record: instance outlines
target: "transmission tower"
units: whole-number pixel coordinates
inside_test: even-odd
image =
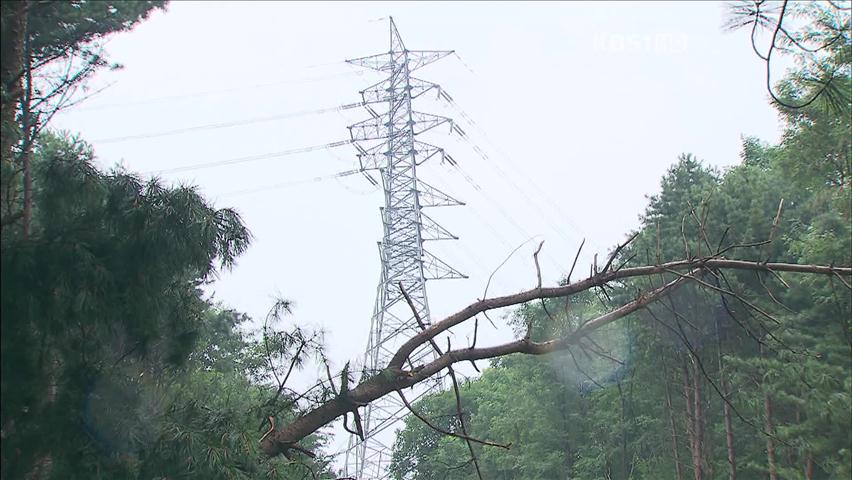
[[[420,180],[417,176],[417,168],[429,159],[437,158],[454,163],[453,159],[440,148],[417,140],[417,136],[443,124],[454,125],[449,118],[413,111],[412,100],[430,91],[440,92],[440,86],[411,76],[413,71],[449,55],[452,51],[416,51],[405,48],[392,17],[390,23],[390,48],[388,52],[346,61],[351,64],[373,69],[386,74],[387,78],[361,91],[362,101],[371,117],[348,127],[362,170],[370,181],[377,184],[367,171],[379,171],[384,192],[384,205],[381,209],[384,236],[378,244],[381,263],[381,273],[367,347],[364,356],[364,372],[369,375],[379,372],[387,363],[397,346],[421,329],[398,285],[403,286],[423,322],[429,324],[430,314],[425,285],[427,280],[466,277],[424,249],[424,242],[432,240],[458,239],[422,212],[427,207],[463,205],[459,201]],[[365,407],[363,418],[364,442],[355,436],[350,437],[345,463],[345,476],[359,480],[383,479],[388,476],[387,467],[391,459],[392,426],[407,414],[404,404],[393,396],[387,396]],[[413,353],[409,360],[415,365],[434,358],[435,353],[427,346]],[[419,390],[420,396],[441,387],[439,378]]]

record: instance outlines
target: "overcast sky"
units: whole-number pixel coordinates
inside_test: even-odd
[[[751,50],[746,32],[728,33],[721,28],[725,10],[722,3],[392,2],[174,2],[132,31],[112,37],[106,49],[125,69],[96,76],[91,87],[111,86],[97,96],[54,119],[54,127],[76,131],[93,144],[102,167],[120,163],[130,170],[145,173],[279,152],[348,139],[346,126],[369,116],[362,108],[335,112],[332,108],[359,101],[358,91],[382,78],[342,60],[388,51],[388,16],[393,15],[408,49],[454,50],[458,53],[416,72],[417,77],[438,83],[456,100],[456,108],[429,95],[414,104],[418,110],[454,118],[469,135],[469,142],[443,128],[431,132],[425,141],[445,147],[461,168],[435,162],[417,170],[424,180],[465,202],[466,206],[431,210],[428,214],[461,239],[429,245],[431,251],[471,278],[428,283],[433,319],[439,319],[481,296],[488,277],[514,248],[533,237],[495,276],[489,294],[506,294],[534,286],[535,272],[531,256],[539,241],[545,240],[542,261],[545,284],[554,284],[565,274],[582,239],[588,240],[577,272],[587,272],[592,253],[604,254],[634,227],[665,171],[684,152],[721,168],[737,163],[742,134],[776,142],[780,125],[764,90],[762,64]],[[218,207],[236,207],[255,236],[254,243],[232,271],[223,273],[211,289],[219,301],[261,320],[277,294],[295,301],[294,321],[328,329],[328,346],[335,364],[362,357],[380,271],[376,243],[381,237],[381,192],[359,175],[335,179],[326,177],[355,167],[354,147],[346,146],[161,174],[165,181],[193,184]],[[480,345],[509,338],[505,328],[480,338]],[[228,128],[182,129],[234,122]]]

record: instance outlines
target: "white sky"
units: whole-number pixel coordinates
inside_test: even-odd
[[[431,210],[429,215],[461,238],[427,247],[471,278],[428,283],[433,319],[440,319],[480,297],[489,274],[521,243],[535,235],[496,275],[489,294],[509,293],[534,286],[535,274],[531,256],[539,240],[545,240],[542,263],[545,284],[555,284],[566,271],[583,237],[588,240],[574,277],[587,273],[592,252],[603,256],[632,229],[663,174],[680,153],[690,152],[714,166],[737,164],[741,134],[776,142],[780,127],[763,86],[763,66],[751,50],[746,32],[724,33],[721,27],[725,6],[709,2],[612,3],[406,2],[174,2],[131,32],[112,37],[106,49],[125,69],[98,75],[91,86],[114,85],[87,102],[55,118],[54,127],[76,131],[93,144],[103,167],[120,162],[132,171],[147,172],[323,144],[348,138],[346,126],[369,116],[357,109],[125,141],[102,140],[333,107],[361,100],[357,92],[382,78],[341,61],[388,51],[388,15],[393,15],[408,49],[454,50],[458,53],[416,72],[415,76],[441,84],[477,126],[431,95],[414,103],[420,111],[453,117],[489,159],[443,127],[423,140],[445,147],[465,172],[434,162],[418,170],[424,180],[465,202],[468,206]],[[344,147],[164,175],[167,180],[193,184],[219,207],[236,207],[256,238],[233,272],[224,273],[213,287],[217,299],[261,321],[277,293],[296,302],[294,321],[328,329],[327,342],[335,364],[362,357],[380,271],[376,243],[381,237],[380,193],[361,176],[319,181],[309,180],[355,167],[354,147]],[[489,328],[481,329],[479,346],[507,339],[511,332]]]

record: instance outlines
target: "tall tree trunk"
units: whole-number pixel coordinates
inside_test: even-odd
[[[564,465],[566,478],[570,479],[573,478],[573,465],[575,460],[572,446],[568,435],[565,435],[563,448],[564,454]],[[562,422],[565,427],[572,424],[572,419],[569,413],[568,409],[561,409],[562,417]],[[569,397],[568,389],[564,387],[560,387],[563,406],[571,403],[571,399]],[[561,378],[569,378],[567,366],[563,362],[562,367]]]
[[[0,186],[0,211],[3,215],[2,226],[4,227],[23,215],[20,211],[16,212],[17,187],[16,172],[17,168],[14,161],[13,146],[17,141],[16,115],[22,94],[22,77],[24,53],[24,41],[27,29],[27,13],[29,5],[27,1],[7,2],[8,16],[2,30],[2,46],[0,52],[0,160],[5,171]]]
[[[32,221],[32,176],[31,165],[34,136],[36,128],[35,124],[37,120],[33,116],[31,109],[33,93],[32,61],[30,36],[28,31],[24,40],[24,90],[22,102],[22,118],[23,140],[21,156],[23,175],[23,234],[24,238],[28,238],[30,233]]]
[[[703,394],[702,377],[700,376],[697,368],[693,368],[693,403],[694,401],[693,412],[695,437],[694,456],[697,467],[696,480],[703,480],[705,463],[704,458],[704,431],[705,423],[703,403]]]
[[[764,386],[764,406],[766,437],[767,458],[770,480],[778,480],[776,453],[776,448],[774,438],[773,407],[772,399]],[[760,355],[762,358],[766,357],[763,345],[761,343],[760,350]]]
[[[693,466],[694,480],[703,480],[703,473],[700,445],[698,424],[697,420],[699,412],[696,412],[695,392],[696,382],[694,378],[697,374],[691,371],[688,359],[684,359],[683,369],[684,373],[683,384],[683,390],[686,408],[686,427],[690,450]]]
[[[17,105],[22,93],[22,80],[24,49],[24,43],[27,27],[27,1],[10,1],[11,16],[10,21],[4,27],[2,31],[2,52],[0,56],[0,82],[2,82],[2,98],[0,98],[0,125],[6,127],[14,123]],[[11,161],[11,148],[14,142],[14,136],[4,128],[1,135],[0,152],[4,161]]]
[[[730,396],[727,390],[723,390],[726,400],[723,405],[724,423],[726,435],[727,456],[729,467],[729,480],[736,480],[737,474],[736,452],[734,444],[734,435],[732,425],[731,407],[728,403],[730,400]]]
[[[809,452],[807,455],[806,459],[805,472],[805,476],[806,480],[813,480],[814,463],[812,454]]]
[[[675,468],[675,480],[683,480],[683,476],[681,466],[681,462],[679,456],[678,439],[673,406],[670,389],[669,376],[667,372],[666,376],[665,387],[666,401],[669,414],[669,420],[671,432],[672,448],[672,452]]]
[[[625,480],[629,477],[627,465],[627,431],[626,420],[625,401],[620,379],[617,384],[621,408],[621,462],[622,476]]]
[[[765,427],[768,434],[766,439],[767,451],[767,459],[769,470],[769,474],[770,480],[778,480],[776,457],[776,449],[774,440],[773,409],[772,400],[768,394],[764,394],[764,407],[766,419],[765,422]]]
[[[731,397],[726,378],[726,374],[722,359],[722,340],[719,325],[719,319],[716,315],[715,327],[716,325],[717,347],[717,355],[719,374],[719,382],[723,397],[723,413],[727,452],[727,459],[729,467],[729,480],[736,480],[737,472],[736,453],[734,443],[734,435],[732,426],[731,409],[730,403]]]

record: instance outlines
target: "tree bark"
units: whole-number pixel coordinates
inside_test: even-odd
[[[732,424],[730,398],[731,397],[726,379],[726,374],[722,358],[722,340],[719,325],[718,315],[716,321],[717,351],[717,355],[719,375],[719,384],[723,397],[723,413],[727,453],[727,459],[729,467],[729,480],[736,480],[737,472],[736,453],[734,443],[734,436]]]
[[[22,145],[21,158],[23,173],[23,238],[29,238],[32,222],[32,175],[31,164],[34,138],[33,137],[36,127],[36,121],[31,110],[33,91],[32,60],[29,35],[27,32],[24,41],[24,87],[23,98],[21,102],[23,139]]]
[[[669,420],[671,432],[672,452],[675,469],[675,480],[683,480],[683,476],[681,466],[681,462],[679,457],[678,438],[672,399],[671,395],[669,377],[667,373],[666,377],[665,386],[666,401],[669,413]]]
[[[814,463],[812,454],[808,452],[806,459],[805,472],[805,476],[806,480],[813,480]]]
[[[0,125],[8,126],[14,123],[17,104],[22,94],[22,82],[24,43],[27,27],[27,1],[11,1],[9,7],[11,11],[11,21],[2,30],[2,54],[0,54],[0,82],[2,82],[2,102],[0,106]],[[3,129],[0,145],[0,153],[5,161],[10,161],[11,149],[14,141],[11,133]]]
[[[688,419],[690,423],[688,432],[690,435],[690,447],[693,464],[694,480],[704,480],[703,441],[703,411],[700,374],[697,368],[690,368],[689,363],[685,364],[685,388],[686,400],[688,407]]]
[[[685,401],[685,423],[690,455],[693,467],[693,476],[694,480],[703,480],[702,464],[698,448],[695,405],[694,399],[695,397],[694,391],[695,383],[691,378],[696,374],[691,371],[688,360],[684,359],[683,364],[683,394]]]
[[[704,437],[705,421],[703,400],[703,377],[699,374],[698,367],[693,367],[693,395],[694,407],[693,411],[695,420],[695,438],[696,442],[695,449],[695,455],[698,463],[700,474],[700,478],[704,477],[705,466],[704,451],[704,445],[705,441]],[[696,480],[700,480],[698,477]]]
[[[13,1],[7,3],[3,10],[8,9],[8,21],[2,30],[2,46],[0,52],[0,160],[5,171],[0,186],[0,209],[5,217],[2,222],[3,227],[16,221],[24,215],[21,211],[14,212],[17,195],[16,166],[14,161],[13,146],[17,140],[16,115],[23,91],[22,79],[24,52],[24,41],[27,29],[27,21],[28,1]]]
[[[734,435],[732,425],[731,407],[728,403],[730,400],[729,394],[726,389],[722,391],[726,398],[723,407],[724,421],[726,437],[727,456],[729,467],[729,480],[736,480],[737,474],[736,452],[734,444]]]
[[[771,398],[768,394],[764,394],[764,407],[766,419],[765,422],[765,427],[768,433],[766,441],[767,449],[767,458],[770,480],[778,480],[776,457],[776,449],[774,439],[772,435],[774,435],[773,414],[773,406]]]
[[[771,398],[764,385],[764,403],[765,427],[767,435],[766,439],[767,459],[770,480],[778,480],[776,452],[776,448],[774,438],[773,403]],[[760,350],[760,356],[765,358],[765,350],[761,343]]]
[[[619,395],[621,410],[621,462],[622,478],[626,479],[629,478],[628,472],[627,449],[628,437],[627,439],[626,409],[625,400],[620,379],[617,382],[617,387]]]

